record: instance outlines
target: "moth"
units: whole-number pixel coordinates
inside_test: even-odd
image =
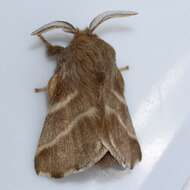
[[[36,92],[47,92],[48,96],[48,111],[41,134],[35,157],[35,169],[38,175],[44,175],[55,178],[59,178],[74,173],[82,171],[98,163],[105,155],[109,154],[124,168],[133,168],[136,162],[141,160],[141,149],[137,139],[133,125],[124,96],[124,81],[120,71],[127,69],[127,67],[119,69],[116,64],[116,53],[112,46],[97,36],[94,32],[97,27],[105,21],[112,18],[136,15],[138,13],[131,11],[107,11],[95,17],[86,29],[80,30],[69,23],[64,21],[58,21],[52,22],[41,27],[32,33],[32,35],[37,35],[45,45],[49,56],[54,56],[57,62],[55,72],[49,81],[46,87],[36,89]],[[42,35],[44,32],[59,28],[66,32],[73,34],[73,39],[67,47],[63,47],[50,44]]]

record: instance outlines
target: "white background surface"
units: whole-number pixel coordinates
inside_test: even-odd
[[[189,101],[190,93],[190,26],[189,22],[190,16],[190,0],[161,0],[157,1],[147,0],[124,0],[101,0],[91,1],[83,0],[56,1],[48,0],[44,1],[32,0],[5,1],[1,0],[0,13],[0,21],[1,25],[0,34],[0,110],[0,124],[1,128],[0,137],[0,189],[5,190],[59,190],[63,189],[84,190],[122,189],[133,190],[179,190],[183,188],[190,175],[190,154],[189,150],[190,138],[190,105]],[[88,171],[59,180],[53,180],[43,177],[39,177],[34,173],[33,160],[38,140],[47,110],[46,98],[45,94],[34,94],[32,89],[46,85],[54,69],[53,60],[46,58],[45,49],[36,37],[29,36],[32,31],[42,25],[55,20],[66,20],[81,28],[86,27],[94,16],[106,10],[116,10],[118,9],[139,11],[139,15],[125,19],[116,19],[102,24],[95,33],[114,46],[117,52],[117,62],[119,66],[130,65],[130,71],[125,73],[127,101],[143,151],[143,161],[132,170],[119,171],[114,169],[104,171],[92,168]],[[46,35],[52,43],[67,45],[72,36],[59,31],[55,31]]]

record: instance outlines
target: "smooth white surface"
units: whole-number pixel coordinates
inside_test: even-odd
[[[1,33],[0,38],[0,84],[1,88],[0,99],[1,130],[0,135],[0,189],[13,190],[21,189],[34,190],[60,190],[64,189],[83,190],[123,189],[132,190],[182,190],[190,176],[190,154],[189,150],[190,138],[190,105],[189,101],[190,93],[190,27],[189,23],[190,15],[190,0],[166,0],[155,1],[147,0],[124,0],[102,0],[90,1],[84,0],[54,1],[48,0],[44,1],[30,0],[26,1],[22,0],[16,1],[7,0],[1,1],[0,12]],[[143,160],[131,171],[127,170],[121,171],[113,168],[105,171],[93,168],[86,172],[68,177],[62,180],[51,180],[47,178],[36,176],[33,166],[33,159],[42,126],[47,110],[46,94],[34,94],[32,89],[46,85],[54,69],[54,61],[45,57],[45,49],[43,45],[37,38],[30,36],[31,32],[39,27],[53,20],[65,20],[70,22],[74,25],[83,28],[89,24],[93,17],[105,10],[116,10],[119,9],[139,11],[139,15],[125,19],[117,19],[111,20],[101,25],[96,32],[100,37],[113,45],[117,52],[117,62],[119,66],[130,65],[130,71],[125,73],[126,91],[127,100],[138,137],[142,146]],[[46,35],[53,44],[68,44],[72,36],[59,31],[55,31]]]

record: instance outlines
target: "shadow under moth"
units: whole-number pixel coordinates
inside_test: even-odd
[[[116,57],[114,49],[107,43],[98,37],[94,32],[97,27],[106,20],[117,17],[125,17],[138,14],[132,11],[107,11],[94,18],[88,27],[84,30],[80,30],[69,23],[64,21],[58,21],[52,22],[41,27],[31,34],[36,35],[40,38],[47,48],[48,55],[54,56],[57,61],[57,65],[54,74],[46,87],[37,89],[36,92],[46,91],[48,95],[48,113],[45,120],[35,157],[35,167],[37,174],[57,178],[63,177],[70,174],[82,171],[98,163],[105,155],[109,154],[124,168],[128,167],[132,169],[137,161],[141,161],[141,150],[133,126],[132,122],[124,96],[124,81],[120,71],[127,69],[127,67],[119,69],[116,64]],[[68,47],[64,47],[53,45],[46,40],[41,34],[56,28],[61,28],[65,32],[72,33],[74,36]]]

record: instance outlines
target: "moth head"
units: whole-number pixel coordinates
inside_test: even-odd
[[[79,34],[88,35],[93,35],[94,30],[101,24],[106,21],[113,18],[123,17],[127,17],[135,15],[137,15],[137,12],[131,11],[108,11],[104,12],[95,17],[89,25],[85,30],[80,30],[69,23],[65,21],[55,21],[47,24],[32,32],[32,35],[39,35],[45,32],[55,29],[63,29],[64,32],[72,33],[75,35]]]

